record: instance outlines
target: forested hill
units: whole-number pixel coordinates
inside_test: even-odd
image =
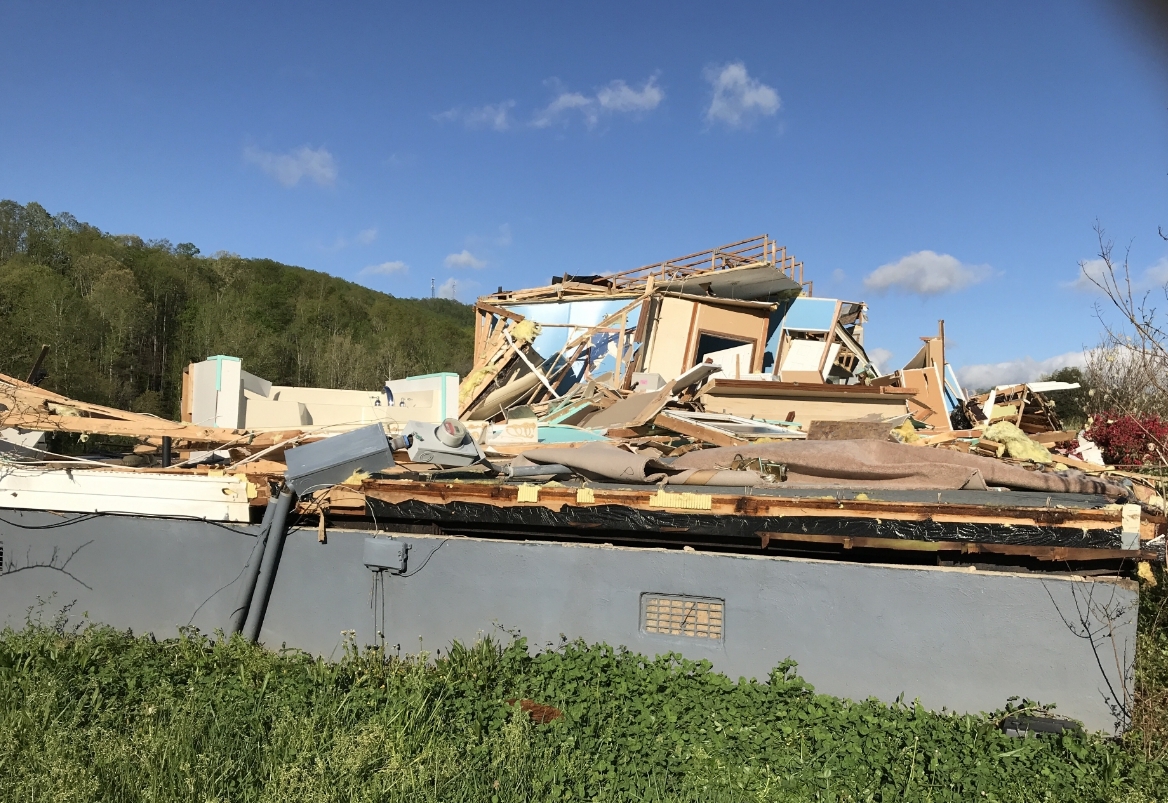
[[[242,357],[246,370],[280,384],[362,389],[379,388],[386,379],[439,371],[467,372],[472,360],[472,308],[443,299],[400,299],[318,272],[262,259],[247,259],[228,254],[203,257],[195,246],[106,233],[65,213],[51,215],[40,205],[0,201],[0,372],[24,379],[43,343],[51,346],[42,386],[79,399],[173,417],[177,416],[183,368],[190,362],[220,353]]]

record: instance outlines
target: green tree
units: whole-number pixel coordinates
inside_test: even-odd
[[[194,244],[107,234],[64,213],[53,216],[39,204],[0,201],[0,371],[23,379],[43,342],[52,345],[44,387],[84,400],[177,416],[185,365],[218,353],[241,357],[248,370],[280,384],[360,389],[378,389],[386,379],[439,371],[468,372],[473,356],[473,310],[457,302],[432,299],[400,299],[321,273],[262,259],[249,259],[223,252],[206,258]]]
[[[1085,426],[1087,416],[1091,410],[1091,385],[1081,368],[1073,367],[1064,367],[1041,377],[1041,381],[1054,381],[1079,384],[1080,388],[1073,390],[1065,390],[1051,393],[1048,397],[1054,404],[1056,413],[1066,429],[1078,429]]]

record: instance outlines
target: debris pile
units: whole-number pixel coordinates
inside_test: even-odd
[[[371,454],[392,455],[380,470],[367,458],[352,464],[353,486],[372,474],[424,481],[587,482],[739,488],[911,488],[919,490],[1009,489],[1139,499],[1150,511],[1162,501],[1147,482],[1109,469],[1081,433],[1065,430],[1046,395],[1078,386],[1051,382],[998,387],[975,397],[966,395],[946,357],[944,321],[902,368],[883,374],[864,349],[866,303],[815,297],[798,260],[765,235],[619,273],[556,276],[544,287],[488,294],[475,303],[474,366],[466,376],[438,374],[387,381],[381,390],[362,391],[280,386],[246,371],[238,358],[221,355],[190,365],[184,375],[181,423],[77,402],[9,377],[0,377],[0,418],[7,450],[24,459],[56,459],[30,438],[47,431],[124,436],[136,440],[131,458],[119,462],[156,471],[225,471],[283,479],[292,449],[370,426],[387,437]],[[308,491],[340,498],[335,488]]]
[[[504,464],[525,451],[602,442],[634,452],[648,450],[660,457],[678,457],[694,450],[805,440],[889,440],[1044,466],[1104,470],[1077,432],[1064,431],[1044,393],[1075,387],[1064,383],[1015,385],[967,398],[945,356],[944,322],[904,367],[883,375],[864,349],[866,303],[814,297],[801,263],[766,235],[617,273],[554,276],[547,286],[485,295],[475,305],[475,361],[468,375],[439,374],[388,381],[379,392],[279,386],[246,371],[238,358],[221,355],[190,365],[184,373],[181,423],[74,401],[12,378],[0,378],[1,413],[9,444],[28,442],[27,434],[49,431],[126,436],[137,439],[137,463],[159,459],[165,437],[182,465],[234,465],[245,471],[280,472],[283,450],[376,422],[394,437],[421,423],[459,419],[482,459]],[[466,459],[435,459],[434,468],[466,467]],[[406,463],[419,453],[408,449]]]

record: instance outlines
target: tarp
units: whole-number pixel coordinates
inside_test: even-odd
[[[756,471],[726,470],[714,466],[692,467],[673,466],[659,460],[655,454],[633,452],[610,444],[586,444],[575,448],[546,448],[526,451],[511,464],[515,466],[560,464],[568,467],[585,478],[601,481],[654,484],[659,483],[722,486],[760,486],[770,482]]]
[[[672,462],[673,468],[712,468],[729,465],[735,456],[756,457],[784,464],[787,468],[786,486],[936,490],[982,490],[991,487],[1059,493],[1099,494],[1115,498],[1128,496],[1123,486],[1071,470],[1060,472],[1034,471],[996,459],[942,449],[875,440],[815,441],[807,440],[705,449],[686,453]]]
[[[692,451],[674,460],[663,460],[650,453],[639,454],[608,444],[590,444],[576,448],[554,448],[525,451],[514,465],[561,464],[590,479],[635,483],[701,484],[743,487],[770,484],[769,479],[754,471],[732,471],[728,469],[737,456],[776,462],[787,466],[785,487],[822,488],[930,490],[984,490],[990,487],[1058,493],[1097,494],[1119,499],[1128,495],[1123,486],[1074,471],[1057,472],[1033,471],[1000,460],[941,449],[873,440],[846,441],[790,441]]]

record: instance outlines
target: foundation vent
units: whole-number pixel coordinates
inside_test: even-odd
[[[720,599],[658,594],[643,594],[641,608],[641,630],[646,633],[718,640],[723,639],[724,617],[724,601]]]

